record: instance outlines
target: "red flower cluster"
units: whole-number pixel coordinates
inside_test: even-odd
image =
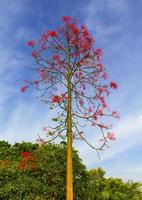
[[[57,33],[58,32],[54,31],[50,30],[52,31],[48,31],[47,35],[53,37],[57,37]]]
[[[86,27],[85,26],[81,26],[81,28],[79,34],[79,42],[78,43],[80,44],[78,44],[80,51],[80,53],[84,53],[88,51],[92,46],[93,42],[93,39],[89,33]]]
[[[21,92],[24,92],[22,93],[26,92],[26,91],[28,87],[26,86],[22,86],[21,88]]]
[[[54,54],[56,55],[53,55],[53,60],[59,62],[60,60],[60,56],[58,54]]]
[[[94,52],[97,58],[98,61],[102,56],[102,49],[101,48],[97,48]]]
[[[39,72],[39,76],[41,79],[45,79],[47,76],[47,71],[45,69],[41,69],[37,72]]]
[[[29,152],[21,152],[21,156],[23,157],[27,157],[31,156]]]
[[[104,69],[104,68],[103,64],[100,63],[96,66],[98,66],[98,70],[101,71],[105,70]]]
[[[38,53],[37,51],[33,51],[32,53],[32,57],[37,58],[39,54]]]
[[[106,108],[107,106],[106,101],[105,103],[105,98],[103,96],[99,96],[99,99],[101,103],[103,108]]]
[[[61,97],[57,95],[53,95],[51,99],[52,103],[59,103],[61,101]]]
[[[104,110],[100,109],[98,111],[94,113],[93,118],[96,122],[98,118],[98,117],[102,117],[104,114],[103,115],[103,111]]]
[[[119,119],[119,113],[115,111],[113,111],[112,114],[113,117],[117,119]]]
[[[84,100],[82,99],[80,99],[79,102],[82,107],[84,104]]]
[[[84,73],[80,71],[76,73],[75,72],[75,76],[78,78],[82,78],[84,74],[82,74]]]
[[[108,139],[111,140],[116,140],[115,134],[113,133],[108,133],[107,136]]]
[[[66,22],[70,20],[72,18],[69,16],[63,16],[62,19],[62,21]]]
[[[35,160],[33,156],[30,156],[32,155],[28,152],[22,152],[20,153],[23,158],[20,162],[19,165],[19,169],[25,170],[26,169],[34,170],[35,168]]]
[[[27,45],[33,47],[35,45],[35,41],[33,40],[31,40],[27,42]]]
[[[110,83],[110,87],[113,89],[117,89],[118,88],[118,84],[112,81]]]
[[[102,77],[105,81],[108,77],[108,75],[105,71],[102,75]]]

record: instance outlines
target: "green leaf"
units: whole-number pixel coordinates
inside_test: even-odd
[[[57,122],[58,120],[58,118],[52,118],[52,120]]]

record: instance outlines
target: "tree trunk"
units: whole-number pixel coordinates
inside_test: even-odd
[[[67,76],[68,84],[68,97],[67,114],[67,167],[66,184],[66,200],[73,200],[73,174],[72,157],[72,118],[71,113],[72,103],[71,88],[71,84],[70,73],[71,75],[70,69],[71,71],[70,66],[69,61],[70,63],[70,59],[69,57],[68,68]]]

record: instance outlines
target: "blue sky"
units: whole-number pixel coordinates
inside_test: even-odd
[[[135,1],[131,0],[87,0],[89,1],[81,0],[59,0],[44,0],[40,1],[34,0],[0,0],[0,6],[1,10],[0,15],[0,89],[1,93],[0,102],[0,140],[7,140],[12,143],[23,140],[28,141],[35,141],[37,134],[41,132],[43,127],[47,125],[53,114],[48,109],[46,105],[39,104],[35,97],[35,93],[32,90],[24,94],[20,94],[20,88],[23,80],[31,76],[30,75],[28,67],[33,65],[29,49],[26,45],[26,41],[30,39],[35,39],[39,37],[41,33],[49,29],[54,29],[59,25],[61,16],[68,15],[78,18],[79,22],[86,24],[91,32],[94,36],[96,43],[96,47],[101,47],[103,50],[103,62],[112,79],[117,81],[119,85],[119,89],[111,95],[109,102],[112,108],[119,111],[121,116],[120,120],[115,123],[114,130],[117,135],[117,141],[110,143],[110,147],[101,153],[101,159],[99,160],[95,152],[89,149],[85,144],[79,143],[75,144],[79,151],[81,157],[88,168],[94,168],[100,166],[104,168],[107,172],[107,176],[121,177],[125,180],[132,179],[136,181],[142,181],[142,161],[141,157],[142,153],[142,36],[142,15],[141,11],[142,5],[142,0]],[[93,133],[89,139],[94,142]],[[89,132],[93,130],[88,129]]]

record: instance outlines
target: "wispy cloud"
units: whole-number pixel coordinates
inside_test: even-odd
[[[85,24],[87,24],[90,30],[94,33],[96,40],[100,41],[101,45],[102,44],[108,45],[106,44],[112,45],[110,42],[117,34],[120,34],[120,31],[124,30],[125,25],[126,21],[126,18],[129,19],[129,9],[127,4],[126,1],[120,0],[121,1],[113,0],[100,1],[98,0],[90,0],[90,1],[87,6],[82,9],[84,13],[85,16],[84,19]],[[115,41],[115,46],[113,47],[116,47],[116,42],[118,41]]]
[[[120,165],[119,163],[117,163],[118,165],[108,170],[107,171],[106,177],[112,177],[121,178],[126,181],[131,180],[135,181],[139,181],[142,182],[142,162],[138,163],[132,163],[134,162],[128,163],[125,161],[122,163],[121,159],[120,161]]]
[[[21,140],[36,142],[34,141],[38,138],[38,134],[39,134],[45,138],[45,136],[43,132],[42,133],[42,128],[50,123],[51,125],[51,119],[53,115],[53,113],[45,110],[45,112],[41,111],[39,107],[38,107],[36,103],[35,104],[33,103],[30,105],[26,103],[19,102],[18,104],[17,102],[16,108],[10,115],[5,124],[5,126],[1,127],[0,132],[1,130],[2,136],[1,134],[1,139],[9,141],[10,143],[14,143],[17,141],[23,141]]]
[[[92,167],[94,162],[94,166],[96,164],[100,164],[105,161],[111,159],[115,157],[119,154],[126,151],[127,150],[135,147],[136,146],[141,144],[142,142],[142,115],[136,116],[131,115],[126,119],[120,121],[118,126],[113,129],[116,134],[117,132],[117,140],[114,142],[109,144],[110,148],[109,148],[102,152],[100,152],[101,159],[99,160],[95,154],[94,150],[89,149],[87,145],[79,145],[79,149],[81,156],[86,162],[89,167]]]

